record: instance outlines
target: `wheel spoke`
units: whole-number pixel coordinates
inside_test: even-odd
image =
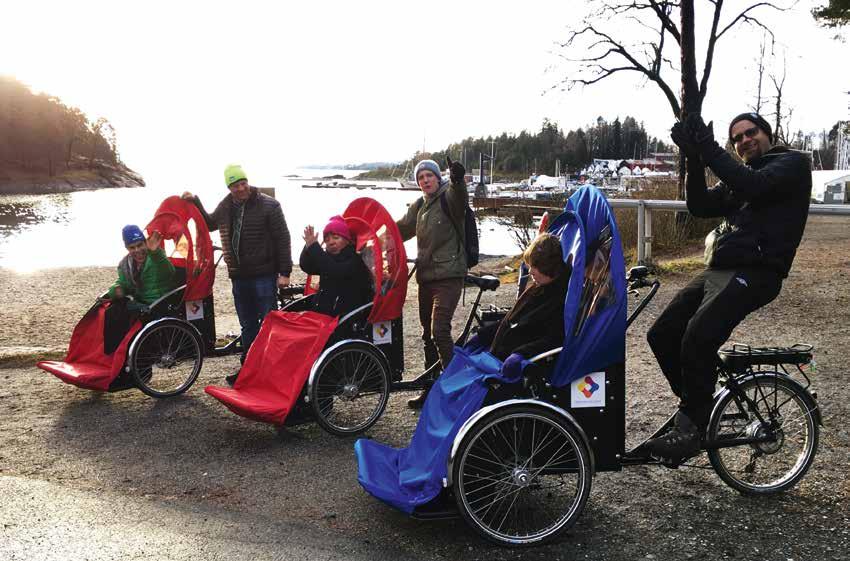
[[[752,493],[772,493],[783,490],[795,484],[803,475],[812,461],[817,445],[817,427],[812,408],[808,407],[804,392],[794,384],[783,380],[777,376],[748,380],[740,385],[741,392],[751,401],[748,411],[754,403],[758,413],[750,411],[743,420],[730,426],[724,421],[731,415],[730,406],[742,410],[742,403],[737,397],[733,399],[729,397],[718,405],[718,420],[712,422],[709,428],[709,437],[715,440],[733,438],[759,438],[758,442],[739,446],[709,450],[709,460],[723,480],[740,491]]]
[[[497,413],[489,422],[479,428],[474,427],[462,444],[455,469],[455,496],[464,515],[483,535],[504,544],[528,543],[556,535],[574,521],[589,492],[589,475],[581,462],[578,442],[561,424],[539,413],[513,413],[509,410]]]
[[[165,397],[181,393],[190,387],[195,380],[201,367],[202,357],[200,343],[186,326],[174,323],[166,323],[141,332],[140,338],[135,344],[135,351],[131,359],[138,383],[143,391],[155,397]]]
[[[317,419],[324,428],[335,434],[351,434],[364,430],[373,424],[381,414],[388,398],[389,390],[386,373],[382,364],[373,352],[357,348],[343,348],[327,358],[320,368],[311,390]]]

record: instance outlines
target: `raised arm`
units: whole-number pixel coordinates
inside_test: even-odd
[[[317,241],[305,246],[301,253],[299,264],[301,268],[305,273],[313,275],[332,275],[341,276],[352,275],[357,271],[359,264],[354,260],[338,261],[334,259],[323,250]]]
[[[446,192],[446,198],[448,203],[449,211],[452,219],[462,234],[464,225],[464,217],[468,203],[469,196],[465,180],[465,175],[466,171],[463,165],[459,162],[454,162],[447,156],[447,161],[450,172],[450,185]]]
[[[687,160],[685,185],[687,208],[694,217],[705,218],[724,216],[734,209],[734,204],[731,199],[728,187],[722,183],[708,190],[705,179],[705,168],[699,156],[688,156]]]
[[[715,141],[712,124],[706,125],[698,114],[688,116],[686,125],[693,145],[705,164],[726,184],[738,203],[757,201],[762,202],[777,202],[791,197],[808,182],[807,177],[810,172],[810,166],[808,160],[802,153],[790,151],[768,155],[769,159],[765,165],[754,168],[737,161]]]
[[[181,198],[194,204],[201,214],[209,230],[214,231],[218,229],[217,215],[220,211],[220,204],[211,216],[208,212],[207,212],[198,197],[187,190],[181,196]]]
[[[737,199],[744,201],[755,201],[772,202],[784,200],[794,195],[806,182],[805,175],[811,172],[806,156],[797,152],[788,152],[774,157],[765,165],[758,169],[754,169],[737,161],[714,141],[712,146],[705,148],[705,160],[714,173],[733,191]]]

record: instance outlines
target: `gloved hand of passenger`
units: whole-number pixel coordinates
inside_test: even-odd
[[[466,173],[465,167],[459,162],[453,162],[448,155],[446,159],[450,174],[450,179],[452,183],[460,183],[464,182],[464,178]]]
[[[523,356],[517,353],[513,353],[505,359],[502,365],[501,374],[506,378],[513,380],[519,380],[522,376],[522,372],[526,365],[531,364]]]

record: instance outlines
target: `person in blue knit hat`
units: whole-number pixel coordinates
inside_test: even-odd
[[[118,279],[109,290],[109,299],[118,299],[130,296],[139,304],[150,304],[171,290],[176,287],[175,268],[166,255],[161,246],[162,238],[159,232],[153,232],[147,240],[138,225],[126,225],[122,231],[122,237],[128,253],[118,264]]]

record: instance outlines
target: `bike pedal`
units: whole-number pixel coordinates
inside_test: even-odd
[[[685,461],[681,459],[659,458],[660,464],[665,467],[671,469],[677,469]]]

